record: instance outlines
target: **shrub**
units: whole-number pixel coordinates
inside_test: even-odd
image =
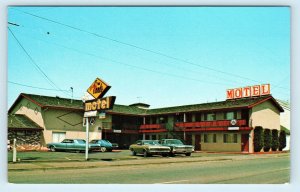
[[[263,148],[265,152],[266,152],[270,151],[271,145],[271,130],[269,129],[265,129],[264,132],[264,148]]]
[[[283,130],[281,130],[279,134],[279,151],[282,151],[286,146],[286,132]]]
[[[272,147],[271,145],[272,151],[277,151],[278,147],[279,147],[279,143],[278,130],[274,129],[273,131],[272,129]]]
[[[256,152],[260,152],[263,146],[263,128],[260,126],[256,126],[254,130],[254,151]]]

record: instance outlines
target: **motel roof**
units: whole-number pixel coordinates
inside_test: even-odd
[[[135,115],[152,115],[171,114],[185,112],[208,111],[227,110],[236,109],[251,108],[262,103],[267,101],[271,101],[275,107],[277,107],[280,112],[283,112],[284,110],[278,102],[270,95],[265,95],[267,96],[254,97],[238,99],[228,100],[217,102],[206,103],[200,104],[186,105],[170,107],[152,109],[138,108],[140,107],[129,105],[131,106],[115,104],[112,110],[107,110],[108,113],[116,114]],[[55,97],[21,93],[9,110],[10,113],[22,98],[25,98],[36,104],[42,108],[51,108],[69,110],[75,110],[84,111],[83,106],[83,102],[80,100],[76,100],[68,98]]]
[[[13,115],[8,115],[8,128],[13,129],[33,130],[42,130],[42,128],[34,122],[24,115],[19,114],[15,114]]]

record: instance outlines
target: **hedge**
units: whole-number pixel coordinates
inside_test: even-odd
[[[254,130],[254,152],[260,152],[263,146],[263,128],[260,126],[256,126]]]
[[[270,151],[271,145],[272,144],[271,141],[271,130],[269,129],[265,129],[264,132],[264,152],[266,152]]]
[[[283,130],[281,130],[279,134],[279,151],[282,151],[286,146],[286,132]]]
[[[272,131],[272,147],[271,145],[272,151],[277,151],[278,147],[279,147],[279,143],[278,130],[274,129]]]

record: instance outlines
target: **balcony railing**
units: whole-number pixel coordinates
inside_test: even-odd
[[[177,131],[199,131],[203,130],[207,131],[211,130],[212,131],[217,131],[228,130],[228,127],[240,127],[239,131],[240,130],[248,130],[249,128],[247,124],[247,121],[243,119],[244,120],[237,120],[235,125],[233,125],[231,124],[231,120],[225,120],[211,121],[193,122],[182,122],[174,123],[174,130]]]
[[[138,132],[143,133],[150,133],[161,132],[165,132],[167,131],[166,126],[165,124],[142,124],[144,125],[140,125],[140,131]]]

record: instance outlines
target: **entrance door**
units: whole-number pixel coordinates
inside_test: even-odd
[[[243,152],[249,152],[249,134],[242,134],[241,137],[241,143],[242,141],[241,150]]]
[[[192,145],[192,135],[191,134],[187,134],[186,137],[185,144],[190,145]]]
[[[197,151],[201,150],[201,144],[200,143],[201,139],[201,135],[199,134],[200,135],[195,135],[195,150],[199,150]]]
[[[60,142],[64,140],[66,136],[66,133],[64,132],[53,132],[52,135],[52,142],[56,143]]]

